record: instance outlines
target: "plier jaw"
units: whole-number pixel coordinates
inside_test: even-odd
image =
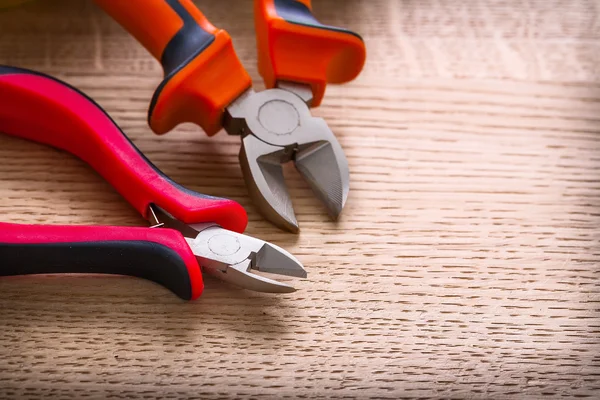
[[[258,93],[250,89],[237,99],[225,110],[224,127],[229,134],[242,136],[242,144],[240,154],[240,162],[251,197],[265,218],[281,228],[294,232],[298,231],[299,227],[285,182],[282,165],[291,161],[334,220],[338,218],[347,200],[349,189],[349,171],[348,162],[340,144],[323,119],[312,116],[308,105],[312,99],[310,87],[299,85],[283,85],[282,88],[269,89]]]
[[[163,227],[177,230],[182,233],[204,271],[220,279],[241,287],[254,291],[270,293],[290,293],[296,290],[291,286],[256,274],[251,270],[274,274],[302,278],[306,278],[307,274],[302,265],[292,254],[277,246],[259,239],[225,229],[214,223],[184,224],[159,207],[150,205],[151,224],[155,227]]]

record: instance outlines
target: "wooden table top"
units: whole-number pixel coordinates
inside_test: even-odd
[[[249,200],[237,159],[240,139],[222,133],[210,139],[195,126],[187,125],[159,138],[146,125],[146,110],[153,91],[161,79],[161,69],[148,53],[89,1],[36,1],[20,8],[0,12],[0,62],[50,73],[82,89],[103,106],[146,155],[173,179],[194,190],[238,200],[250,213],[247,233],[287,248],[305,262],[310,280],[298,282],[300,292],[282,297],[242,291],[207,277],[203,298],[187,304],[157,284],[135,278],[90,276],[17,277],[0,279],[0,398],[128,398],[367,398],[434,397],[477,398],[600,397],[600,5],[594,0],[467,1],[443,0],[314,0],[316,12],[323,22],[353,28],[365,37],[370,59],[359,79],[347,85],[329,87],[324,104],[314,112],[328,121],[350,159],[351,193],[340,223],[332,223],[305,183],[290,167],[286,172],[302,232],[297,236],[279,231],[263,220]],[[4,222],[58,224],[144,225],[146,221],[85,163],[61,151],[0,135],[0,211]],[[257,71],[251,5],[249,0],[203,3],[204,13],[218,26],[228,29],[258,88],[262,87]]]

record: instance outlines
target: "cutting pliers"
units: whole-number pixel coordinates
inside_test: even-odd
[[[268,89],[257,93],[253,91],[251,79],[235,53],[230,36],[226,31],[214,27],[190,0],[95,0],[106,12],[134,36],[162,64],[165,77],[154,93],[148,112],[149,125],[156,134],[164,134],[183,122],[197,123],[210,136],[224,128],[229,134],[241,136],[240,162],[250,195],[264,216],[276,225],[293,232],[298,232],[298,224],[284,179],[282,164],[291,161],[327,209],[332,218],[337,219],[347,200],[349,189],[349,172],[348,163],[341,146],[323,119],[312,117],[310,108],[321,104],[327,83],[342,83],[354,79],[362,70],[366,55],[364,42],[359,35],[348,30],[320,24],[311,12],[311,0],[255,0],[255,20],[257,36],[259,69]]]
[[[185,188],[172,181],[143,156],[102,108],[76,89],[49,76],[19,68],[0,66],[0,132],[49,145],[72,153],[85,161],[101,175],[147,219],[155,229],[136,227],[67,226],[23,225],[0,223],[0,276],[31,274],[60,273],[100,273],[128,275],[149,279],[165,286],[183,299],[196,299],[203,289],[201,269],[231,283],[250,290],[278,293],[294,292],[293,287],[251,272],[256,271],[306,278],[306,273],[299,261],[286,251],[274,245],[242,234],[248,221],[244,209],[235,201],[203,195]]]

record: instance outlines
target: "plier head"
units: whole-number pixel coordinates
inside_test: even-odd
[[[162,208],[152,205],[150,209],[150,221],[153,227],[175,229],[181,233],[204,271],[220,279],[249,290],[270,293],[290,293],[295,291],[294,287],[255,273],[259,272],[276,275],[305,278],[307,274],[301,263],[290,253],[278,246],[253,237],[225,229],[215,223],[210,222],[206,223],[186,224],[175,218]]]
[[[264,216],[278,226],[296,233],[299,228],[284,178],[282,164],[293,161],[296,168],[325,207],[332,218],[337,220],[347,200],[349,189],[349,172],[348,163],[340,144],[323,119],[312,116],[309,107],[312,100],[312,92],[309,86],[299,84],[283,83],[276,88],[258,92],[248,90],[227,108],[224,126],[228,133],[242,135],[242,147],[240,153],[240,161],[250,194]]]

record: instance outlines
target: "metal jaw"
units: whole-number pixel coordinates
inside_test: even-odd
[[[251,270],[294,277],[306,278],[307,274],[302,265],[292,254],[277,246],[259,239],[224,229],[215,223],[193,224],[186,224],[179,221],[159,207],[152,205],[150,209],[151,223],[156,227],[172,228],[181,232],[185,238],[204,271],[220,279],[249,290],[271,293],[290,293],[296,291],[292,286],[252,273]]]
[[[224,126],[228,134],[242,135],[242,146],[239,157],[250,195],[265,217],[279,227],[294,232],[299,230],[292,204],[284,179],[282,164],[293,160],[297,169],[326,208],[332,218],[337,219],[345,204],[349,190],[349,172],[348,163],[341,146],[324,120],[311,115],[309,105],[312,99],[312,93],[308,85],[282,84],[277,88],[255,93],[251,88],[226,108]]]

